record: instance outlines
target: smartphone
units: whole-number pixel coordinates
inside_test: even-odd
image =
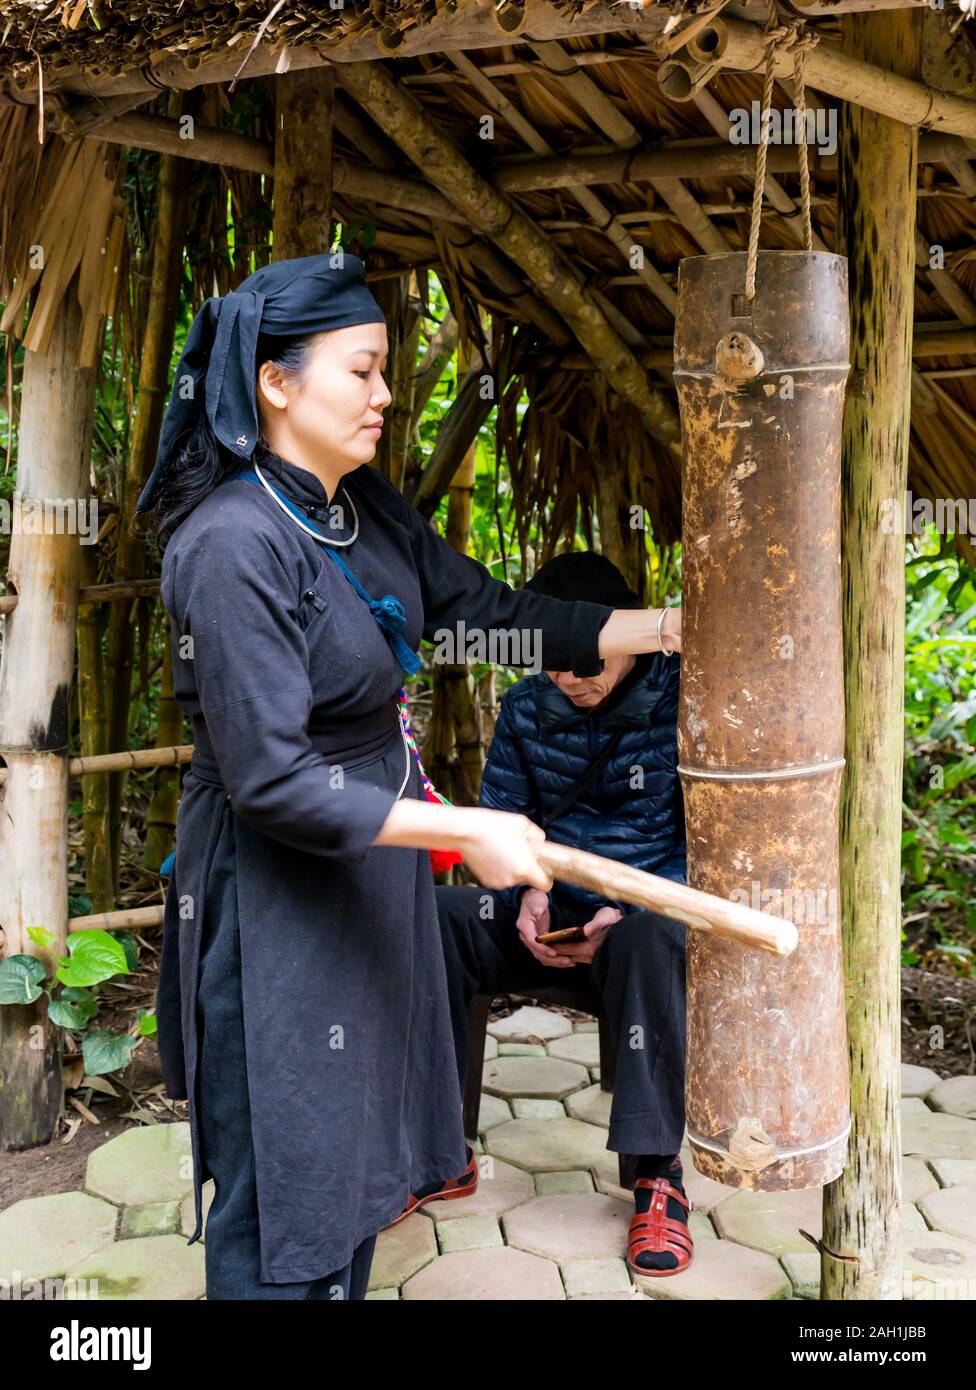
[[[582,941],[586,939],[585,929],[581,926],[577,926],[540,935],[535,939],[544,944],[553,944]]]

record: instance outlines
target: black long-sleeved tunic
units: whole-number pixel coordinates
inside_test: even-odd
[[[199,504],[173,535],[164,554],[162,595],[172,620],[175,696],[193,721],[195,751],[180,803],[175,869],[168,889],[158,1002],[160,1052],[168,1094],[189,1100],[199,1237],[204,1173],[199,1143],[196,1016],[200,945],[207,914],[238,914],[245,1043],[261,1235],[261,1279],[276,1284],[314,1279],[347,1264],[356,1246],[399,1214],[412,1190],[464,1170],[465,1147],[430,861],[426,851],[371,845],[398,795],[424,798],[417,769],[402,739],[394,701],[404,676],[367,605],[328,555],[259,486],[229,479]],[[261,470],[325,534],[343,540],[358,517],[358,536],[339,553],[373,598],[393,593],[406,609],[405,638],[413,648],[443,627],[531,630],[540,639],[543,668],[597,671],[597,636],[611,609],[510,590],[477,562],[454,551],[380,473],[365,465],[346,476],[332,501],[343,508],[344,528],[333,529],[326,490],[310,472],[271,456]]]

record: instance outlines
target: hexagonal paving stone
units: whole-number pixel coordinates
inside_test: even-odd
[[[971,1119],[976,1119],[976,1075],[961,1075],[949,1078],[940,1082],[927,1097],[927,1102],[934,1110]]]
[[[602,1194],[581,1195],[559,1194],[534,1199],[505,1214],[502,1223],[506,1241],[510,1246],[563,1262],[575,1259],[622,1258],[626,1251],[629,1222],[633,1214],[633,1205]]]
[[[585,1020],[578,1020],[573,1024],[574,1032],[581,1033],[598,1033],[599,1029],[599,1023],[597,1019],[587,1019]]]
[[[929,1226],[918,1207],[910,1203],[904,1203],[902,1211],[902,1229],[907,1232],[928,1230]]]
[[[483,1060],[486,1061],[492,1060],[498,1056],[498,1040],[489,1034],[486,1034],[485,1041],[485,1047]]]
[[[788,1253],[807,1253],[814,1247],[800,1233],[801,1227],[819,1240],[822,1230],[822,1187],[792,1191],[770,1192],[738,1192],[719,1203],[712,1212],[712,1219],[721,1237],[778,1256]]]
[[[714,1226],[706,1212],[692,1209],[688,1217],[688,1223],[689,1231],[694,1241],[705,1239],[719,1239]]]
[[[634,1281],[649,1297],[666,1300],[713,1301],[779,1300],[791,1297],[792,1285],[789,1277],[777,1259],[766,1253],[726,1240],[705,1241],[696,1244],[690,1267],[680,1273],[664,1277],[633,1274]]]
[[[917,1115],[924,1115],[928,1113],[930,1108],[924,1099],[916,1097],[902,1097],[900,1101],[900,1108],[903,1121],[906,1116]]]
[[[695,1208],[710,1212],[721,1201],[740,1190],[729,1185],[720,1183],[699,1173],[694,1165],[693,1153],[690,1147],[683,1147],[680,1152],[683,1171],[683,1185]]]
[[[369,1281],[369,1288],[397,1287],[437,1257],[437,1244],[434,1226],[421,1211],[415,1213],[391,1228],[381,1231],[377,1238]]]
[[[509,1102],[505,1099],[482,1092],[480,1102],[478,1122],[479,1133],[483,1134],[495,1126],[511,1121],[512,1113]]]
[[[476,1193],[460,1198],[431,1202],[421,1209],[438,1223],[476,1216],[496,1217],[503,1212],[534,1196],[534,1186],[531,1174],[489,1155],[484,1155],[479,1163],[479,1181]]]
[[[565,1106],[561,1101],[555,1100],[519,1097],[514,1097],[511,1102],[512,1113],[516,1119],[530,1119],[543,1120],[565,1117],[566,1113]]]
[[[940,1079],[937,1073],[932,1069],[911,1064],[901,1063],[901,1093],[903,1097],[923,1097],[939,1083]]]
[[[603,1091],[598,1084],[593,1084],[569,1097],[566,1103],[568,1113],[573,1117],[591,1124],[608,1128],[613,1097],[612,1092]]]
[[[127,1207],[123,1209],[119,1231],[119,1239],[125,1239],[174,1233],[180,1230],[181,1220],[181,1207],[179,1202],[170,1202]]]
[[[566,1171],[568,1172],[539,1173],[535,1175],[535,1187],[537,1195],[542,1196],[561,1194],[587,1194],[595,1191],[593,1179],[589,1172],[581,1171]]]
[[[976,1243],[976,1185],[957,1185],[928,1194],[919,1201],[918,1206],[929,1226]]]
[[[550,1040],[571,1034],[573,1030],[571,1021],[563,1016],[542,1008],[531,1006],[525,1006],[516,1010],[512,1015],[488,1024],[487,1031],[499,1041],[544,1043]]]
[[[565,1060],[576,1062],[587,1067],[598,1067],[600,1063],[599,1036],[594,1032],[584,1033],[574,1032],[573,1034],[553,1041],[547,1044],[548,1055]]]
[[[458,1220],[442,1223],[436,1228],[439,1245],[442,1255],[457,1251],[498,1247],[504,1244],[497,1220],[493,1217],[474,1215]]]
[[[75,1280],[97,1281],[98,1301],[115,1299],[198,1300],[205,1294],[204,1250],[198,1242],[189,1247],[181,1235],[176,1234],[123,1240],[104,1248],[72,1266],[68,1273]],[[88,1297],[96,1296],[93,1286],[88,1285]]]
[[[607,1258],[573,1260],[559,1266],[568,1298],[578,1298],[587,1295],[617,1293],[630,1294],[632,1286],[627,1265],[624,1259]]]
[[[627,1201],[633,1201],[633,1194],[631,1190],[624,1187],[620,1184],[618,1154],[608,1151],[598,1164],[591,1166],[591,1172],[598,1192]]]
[[[902,1197],[907,1202],[915,1202],[927,1193],[938,1189],[938,1183],[932,1171],[921,1159],[914,1157],[905,1157],[902,1161]]]
[[[542,1044],[524,1043],[507,1043],[503,1042],[498,1044],[497,1055],[501,1057],[512,1056],[547,1056],[546,1048]]]
[[[961,1184],[969,1184],[976,1183],[976,1159],[929,1158],[926,1162],[941,1185],[945,1187]]]
[[[488,1152],[530,1172],[588,1169],[595,1167],[606,1153],[605,1136],[601,1130],[576,1119],[567,1118],[546,1121],[518,1120],[492,1128],[485,1137]]]
[[[180,1231],[189,1238],[195,1228],[194,1200],[192,1191],[184,1200],[181,1206],[181,1220]],[[202,1186],[202,1214],[203,1220],[201,1240],[205,1239],[207,1218],[214,1194],[215,1188],[213,1180],[209,1178]]]
[[[576,1064],[545,1056],[535,1057],[519,1057],[501,1056],[494,1061],[484,1064],[482,1088],[490,1094],[506,1098],[527,1097],[561,1099],[587,1085],[588,1077],[586,1069]]]
[[[114,1241],[119,1215],[117,1208],[83,1192],[75,1191],[20,1200],[0,1213],[0,1240],[5,1278],[19,1278],[23,1282],[61,1277],[68,1267]]]
[[[396,1288],[386,1288],[382,1289],[368,1290],[365,1296],[366,1301],[399,1301],[399,1290]]]
[[[925,1115],[910,1113],[903,1116],[902,1127],[902,1154],[915,1154],[927,1157],[976,1159],[976,1124],[962,1117],[927,1110]]]
[[[976,1283],[976,1244],[942,1231],[928,1231],[924,1233],[907,1232],[903,1234],[902,1241],[904,1279],[903,1297],[931,1296],[931,1290],[919,1290],[915,1287],[921,1280],[936,1284],[936,1297],[971,1300]]]
[[[553,1262],[513,1249],[502,1247],[496,1249],[459,1252],[442,1256],[415,1275],[402,1287],[401,1295],[404,1300],[523,1301],[563,1301],[565,1294],[557,1266]]]
[[[193,1185],[189,1123],[179,1123],[142,1126],[125,1131],[92,1152],[87,1163],[85,1187],[90,1193],[124,1205],[136,1205],[176,1200],[180,1202]]]
[[[781,1262],[791,1280],[795,1294],[799,1297],[820,1300],[821,1259],[819,1254],[811,1249],[810,1253],[787,1253],[782,1257]]]

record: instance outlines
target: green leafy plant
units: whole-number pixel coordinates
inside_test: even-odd
[[[94,930],[75,933],[68,939],[68,955],[58,958],[54,978],[48,978],[43,961],[31,955],[13,955],[0,961],[0,1005],[32,1005],[46,993],[50,1022],[70,1033],[82,1033],[81,1048],[86,1075],[94,1076],[116,1071],[127,1065],[140,1038],[156,1036],[156,1016],[140,1012],[137,1035],[87,1027],[98,1013],[98,1001],[93,989],[106,980],[132,972],[137,963],[137,946],[130,934]],[[31,927],[26,934],[37,945],[48,952],[55,946],[54,934],[45,927]]]

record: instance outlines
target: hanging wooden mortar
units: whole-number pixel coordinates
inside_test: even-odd
[[[759,252],[755,298],[745,299],[746,253],[696,257],[681,261],[674,370],[683,430],[683,643],[678,768],[685,800],[689,885],[794,920],[800,933],[796,951],[779,959],[703,933],[688,932],[686,1123],[696,1170],[738,1189],[785,1190],[822,1185],[844,1168],[851,1117],[839,913],[838,806],[844,744],[839,506],[842,412],[850,360],[846,258],[828,253]]]

